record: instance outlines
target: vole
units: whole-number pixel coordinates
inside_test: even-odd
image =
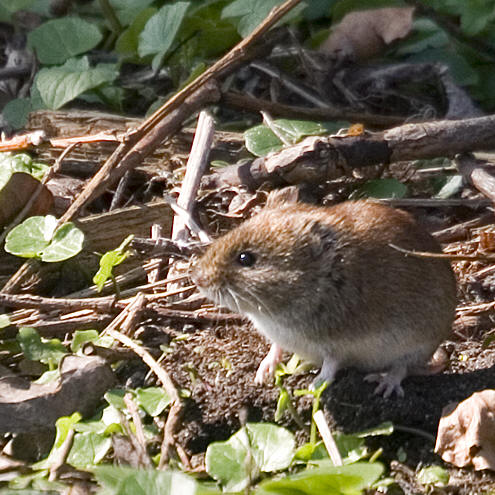
[[[262,211],[212,243],[193,267],[192,278],[201,292],[218,304],[248,317],[258,331],[274,343],[257,371],[256,382],[260,383],[273,372],[281,357],[282,349],[291,351],[322,368],[315,383],[331,382],[338,369],[351,366],[372,374],[365,377],[370,381],[379,381],[375,393],[404,395],[400,382],[409,374],[422,373],[440,343],[449,336],[456,306],[456,282],[450,263],[446,259],[416,257],[397,250],[394,246],[413,251],[441,252],[441,248],[435,239],[406,212],[366,200],[347,201],[332,207],[319,207],[298,202],[293,192],[272,193]]]

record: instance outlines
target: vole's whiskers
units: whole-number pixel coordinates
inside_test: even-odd
[[[231,288],[227,288],[226,290],[227,290],[229,295],[236,307],[238,313],[241,313],[241,308],[237,296]]]
[[[244,288],[245,291],[250,297],[258,306],[258,308],[262,308],[271,319],[274,320],[276,319],[273,313],[269,307],[266,304],[253,290],[246,288]]]

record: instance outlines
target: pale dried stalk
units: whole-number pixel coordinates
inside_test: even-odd
[[[326,421],[322,410],[318,410],[314,415],[313,418],[317,427],[322,438],[331,460],[335,466],[342,466],[343,464],[342,458],[339,451],[337,446]]]
[[[191,214],[194,206],[201,179],[207,168],[209,155],[214,135],[214,121],[211,115],[207,111],[202,111],[199,115],[198,122],[191,150],[186,167],[186,171],[179,196],[177,200],[177,205],[186,211]],[[185,242],[188,238],[185,222],[181,215],[175,215],[172,231],[172,240],[177,241],[181,240]],[[201,234],[199,238],[203,241],[207,241],[207,235],[205,239],[200,238],[205,234]]]

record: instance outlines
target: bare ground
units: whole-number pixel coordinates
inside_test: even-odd
[[[495,353],[493,348],[484,349],[480,341],[447,341],[443,346],[450,358],[448,370],[436,375],[407,377],[403,383],[405,398],[384,398],[373,394],[374,385],[363,382],[363,374],[351,369],[340,371],[336,380],[324,393],[323,400],[327,419],[334,430],[354,432],[376,426],[385,421],[392,421],[396,430],[391,436],[375,437],[368,443],[371,449],[383,448],[381,460],[390,465],[391,473],[405,493],[423,493],[414,478],[415,471],[425,465],[442,465],[450,470],[451,482],[445,493],[478,493],[495,485],[495,476],[488,472],[481,473],[468,469],[458,469],[446,464],[433,452],[434,444],[433,439],[443,407],[452,402],[463,400],[476,391],[495,387]],[[204,452],[210,442],[226,439],[246,421],[274,421],[278,392],[273,384],[258,386],[254,384],[255,371],[270,345],[248,324],[242,326],[220,325],[210,328],[187,328],[187,333],[171,342],[171,351],[163,363],[179,387],[190,391],[178,439],[192,457],[192,464],[198,466],[202,464]],[[286,379],[286,385],[292,391],[309,387],[316,370]],[[294,398],[297,410],[309,426],[311,402],[310,397]],[[307,439],[307,434],[298,427],[287,412],[281,423],[295,432],[300,441]],[[178,331],[164,328],[174,336]]]

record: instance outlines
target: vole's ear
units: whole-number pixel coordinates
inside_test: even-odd
[[[274,208],[297,203],[299,198],[299,188],[296,186],[289,186],[281,189],[277,189],[270,192],[268,196],[265,208]]]

